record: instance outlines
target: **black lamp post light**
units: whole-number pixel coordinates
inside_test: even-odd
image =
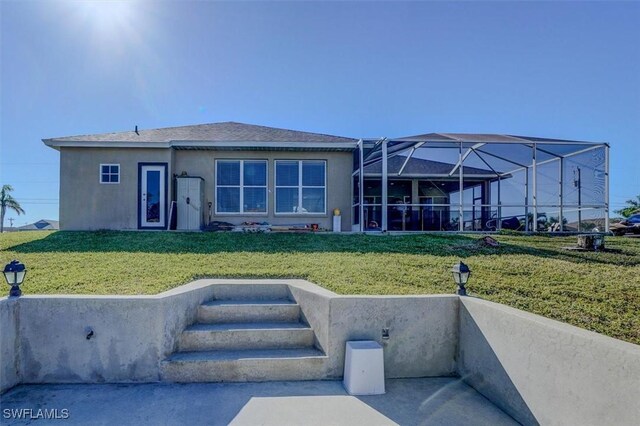
[[[14,260],[5,266],[5,267],[3,272],[8,285],[10,285],[11,289],[9,295],[11,297],[17,297],[21,296],[22,292],[20,286],[23,282],[27,271],[25,265],[16,260]]]
[[[471,271],[467,265],[460,261],[456,264],[455,264],[451,270],[454,280],[458,287],[456,293],[457,294],[462,296],[466,296],[466,290],[465,286],[471,274]]]

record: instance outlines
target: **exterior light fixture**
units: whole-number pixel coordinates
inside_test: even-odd
[[[461,261],[455,264],[451,270],[454,280],[458,287],[456,293],[457,294],[462,296],[466,296],[466,290],[465,286],[471,274],[469,267]]]
[[[20,289],[20,286],[23,282],[27,271],[25,265],[16,260],[12,261],[6,265],[3,271],[7,284],[11,286],[11,289],[9,295],[11,297],[17,297],[21,296],[22,292]]]

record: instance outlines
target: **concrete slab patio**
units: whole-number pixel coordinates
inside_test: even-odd
[[[198,425],[351,425],[355,424],[378,425],[418,425],[422,424],[437,425],[463,424],[468,425],[516,425],[515,421],[480,394],[457,378],[425,378],[421,379],[387,379],[387,393],[383,395],[355,397],[347,395],[340,381],[319,381],[244,383],[88,385],[81,384],[65,385],[19,385],[0,397],[3,424],[19,425],[32,423],[31,419],[6,419],[6,410],[31,409],[35,416],[38,409],[68,409],[69,419],[48,421],[59,424],[127,425],[132,424],[177,425],[181,424]],[[47,423],[39,420],[37,424]]]

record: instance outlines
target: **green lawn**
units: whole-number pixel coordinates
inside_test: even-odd
[[[470,294],[519,308],[635,343],[640,343],[640,239],[609,237],[606,245],[617,252],[585,253],[563,250],[563,246],[575,244],[575,237],[560,237],[498,235],[499,248],[482,247],[477,241],[478,236],[444,235],[383,236],[348,235],[119,232],[23,232],[0,234],[0,263],[16,258],[27,264],[28,272],[24,293],[154,294],[202,277],[221,277],[272,278],[289,277],[304,278],[341,294],[413,294],[452,293],[455,289],[449,269],[460,258],[472,268],[472,277],[468,286]]]

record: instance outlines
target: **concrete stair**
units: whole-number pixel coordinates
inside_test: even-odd
[[[298,304],[289,300],[258,300],[251,299],[247,300],[215,300],[199,306],[198,311],[198,322],[205,323],[235,323],[264,321],[275,322],[294,322],[299,320],[300,316],[300,308]]]
[[[161,363],[161,375],[163,380],[175,382],[231,382],[323,379],[327,356],[314,346],[314,330],[301,321],[301,311],[299,305],[291,299],[285,285],[248,285],[238,284],[216,287],[216,299],[198,306],[197,322],[184,330],[178,338],[178,350]]]
[[[300,348],[296,349],[278,349],[200,352],[178,352],[171,356],[163,365],[163,376],[164,380],[176,382],[235,382],[317,380],[324,378],[323,369],[326,357],[321,351],[313,348]]]
[[[314,340],[314,334],[312,329],[301,323],[289,323],[283,322],[277,323],[265,322],[263,323],[251,323],[195,324],[187,328],[180,337],[179,344],[179,351],[239,350],[244,349],[295,348],[300,348],[313,346]]]

